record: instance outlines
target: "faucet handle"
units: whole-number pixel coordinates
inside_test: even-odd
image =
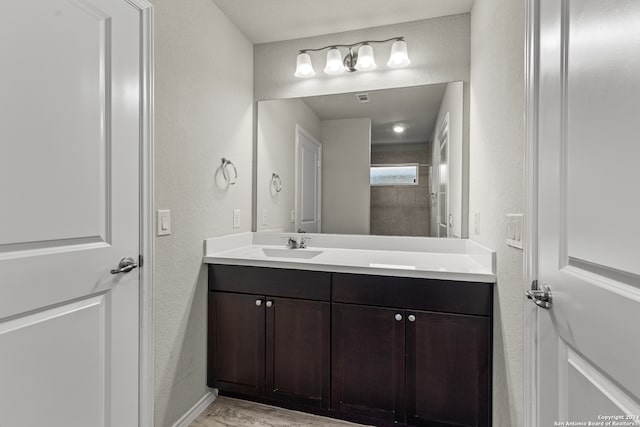
[[[303,236],[303,237],[300,238],[299,248],[306,248],[307,241],[312,240],[312,238]]]
[[[301,243],[299,241],[296,237],[288,237],[287,243],[287,247],[291,249],[295,249],[300,247]]]

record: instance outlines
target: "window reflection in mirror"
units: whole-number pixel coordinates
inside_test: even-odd
[[[372,164],[370,170],[370,186],[377,186],[404,185],[418,185],[419,176],[418,172],[419,164],[402,164],[396,165]]]

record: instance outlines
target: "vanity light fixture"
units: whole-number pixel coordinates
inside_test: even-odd
[[[403,40],[397,40],[392,45],[390,57],[387,63],[388,66],[392,68],[400,68],[409,65],[411,61],[409,60],[407,50],[407,43]]]
[[[311,77],[315,75],[315,71],[314,71],[309,54],[301,52],[297,57],[297,64],[296,69],[295,76],[302,78]]]
[[[316,52],[328,49],[324,71],[328,75],[338,75],[345,72],[368,71],[375,69],[377,65],[375,61],[373,48],[370,44],[376,44],[387,43],[393,41],[390,57],[386,66],[393,68],[399,68],[407,66],[411,63],[408,56],[406,42],[403,37],[396,37],[385,40],[373,40],[363,41],[351,44],[339,45],[331,45],[315,49],[301,49],[297,55],[295,76],[302,78],[311,77],[315,75],[309,52]],[[348,48],[348,53],[342,58],[342,53],[339,48]],[[355,47],[359,47],[356,52]]]
[[[345,70],[343,63],[343,59],[340,50],[334,47],[327,52],[327,56],[326,65],[324,70],[325,74],[334,75],[342,74]]]
[[[374,57],[373,48],[368,44],[364,44],[359,48],[358,53],[358,57],[357,61],[355,65],[355,69],[359,71],[368,71],[377,68]]]

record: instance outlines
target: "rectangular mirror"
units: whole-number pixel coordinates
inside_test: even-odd
[[[419,236],[467,238],[467,233],[467,145],[465,139],[465,117],[463,81],[440,84],[258,102],[256,182],[256,231],[262,231]]]

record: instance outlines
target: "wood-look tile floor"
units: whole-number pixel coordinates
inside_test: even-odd
[[[242,400],[219,396],[210,404],[189,427],[337,427],[362,426],[357,424],[290,410]]]

